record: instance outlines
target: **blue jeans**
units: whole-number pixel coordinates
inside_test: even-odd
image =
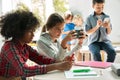
[[[91,44],[90,43],[89,48],[90,51],[93,55],[93,59],[96,61],[103,61],[101,59],[100,50],[104,50],[107,54],[107,62],[114,62],[116,54],[116,53],[113,47],[110,43],[99,42],[95,42]]]

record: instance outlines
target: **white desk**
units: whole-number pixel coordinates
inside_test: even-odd
[[[76,78],[72,78],[70,79],[66,78],[64,72],[57,71],[53,71],[43,75],[34,76],[34,80],[120,80],[120,76],[119,78],[114,72],[113,73],[110,67],[106,69],[95,68],[93,69],[101,76],[97,77],[87,78],[88,77],[84,78],[78,78],[80,79]],[[100,71],[101,69],[103,74],[101,75],[100,75]],[[77,66],[72,66],[75,67],[79,67]]]

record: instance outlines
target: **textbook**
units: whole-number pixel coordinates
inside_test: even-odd
[[[87,78],[92,77],[98,77],[97,73],[91,68],[89,67],[81,67],[83,68],[80,67],[78,68],[72,68],[71,70],[67,71],[65,71],[65,74],[66,78],[86,78],[87,75]]]
[[[106,62],[94,61],[78,61],[74,63],[74,65],[79,66],[85,66],[97,68],[106,68],[110,67],[112,63],[110,62]]]

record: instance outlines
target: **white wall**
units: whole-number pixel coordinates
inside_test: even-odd
[[[16,9],[16,7],[17,3],[21,1],[25,3],[26,5],[30,7],[31,10],[31,8],[30,4],[31,6],[31,0],[0,0],[0,15],[6,14],[6,13],[15,9]],[[4,42],[3,43],[4,38],[0,35],[0,48],[1,50],[1,46],[2,46]]]
[[[45,11],[46,21],[47,19],[51,14],[55,12],[54,9],[53,4],[53,0],[45,0]]]
[[[0,16],[2,13],[2,0],[0,0]]]
[[[69,0],[69,4],[70,8],[71,11],[76,14],[77,12],[77,14],[79,13],[84,17],[82,18],[86,18],[86,16],[92,11],[91,4],[91,0]]]
[[[111,36],[110,36],[113,42],[116,41],[116,42],[120,42],[120,14],[119,16],[120,12],[120,0],[107,0],[105,11],[111,16],[111,20],[112,22],[113,28]]]
[[[119,16],[120,12],[120,7],[119,3],[120,5],[120,0],[106,0],[105,5],[105,7],[104,12],[105,12],[110,15],[112,24],[113,25],[113,29],[111,34],[110,37],[113,43],[114,42],[120,42],[120,23],[119,25],[120,21],[119,23],[120,15]],[[84,21],[86,17],[93,11],[92,6],[92,0],[68,0],[70,5],[70,10],[73,12],[80,12],[82,15],[84,19]]]
[[[14,5],[12,4],[14,4],[12,0],[2,0],[2,13],[5,14],[7,12],[11,11],[13,9]]]
[[[4,42],[2,41],[4,40],[2,36],[0,34],[0,51],[1,49],[1,48]]]

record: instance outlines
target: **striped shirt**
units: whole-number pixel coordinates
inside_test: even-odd
[[[46,65],[44,64],[49,64],[55,62],[54,60],[46,57],[39,54],[38,53],[38,52],[26,44],[23,45],[23,46],[19,43],[20,42],[16,40],[12,40],[10,41],[6,41],[1,49],[0,56],[0,76],[7,77],[16,77],[21,76],[26,77],[42,74],[47,73],[46,70]],[[32,61],[36,62],[39,65],[29,66],[27,65],[26,62],[29,58]]]
[[[75,46],[71,51],[67,52],[66,49],[63,49],[58,39],[56,42],[53,42],[49,34],[50,33],[42,33],[38,41],[37,42],[37,48],[39,52],[40,53],[44,53],[42,54],[51,58],[55,58],[53,59],[60,61],[58,60],[63,60],[65,57],[70,55],[76,51],[81,48],[81,44],[80,46],[77,42]]]

